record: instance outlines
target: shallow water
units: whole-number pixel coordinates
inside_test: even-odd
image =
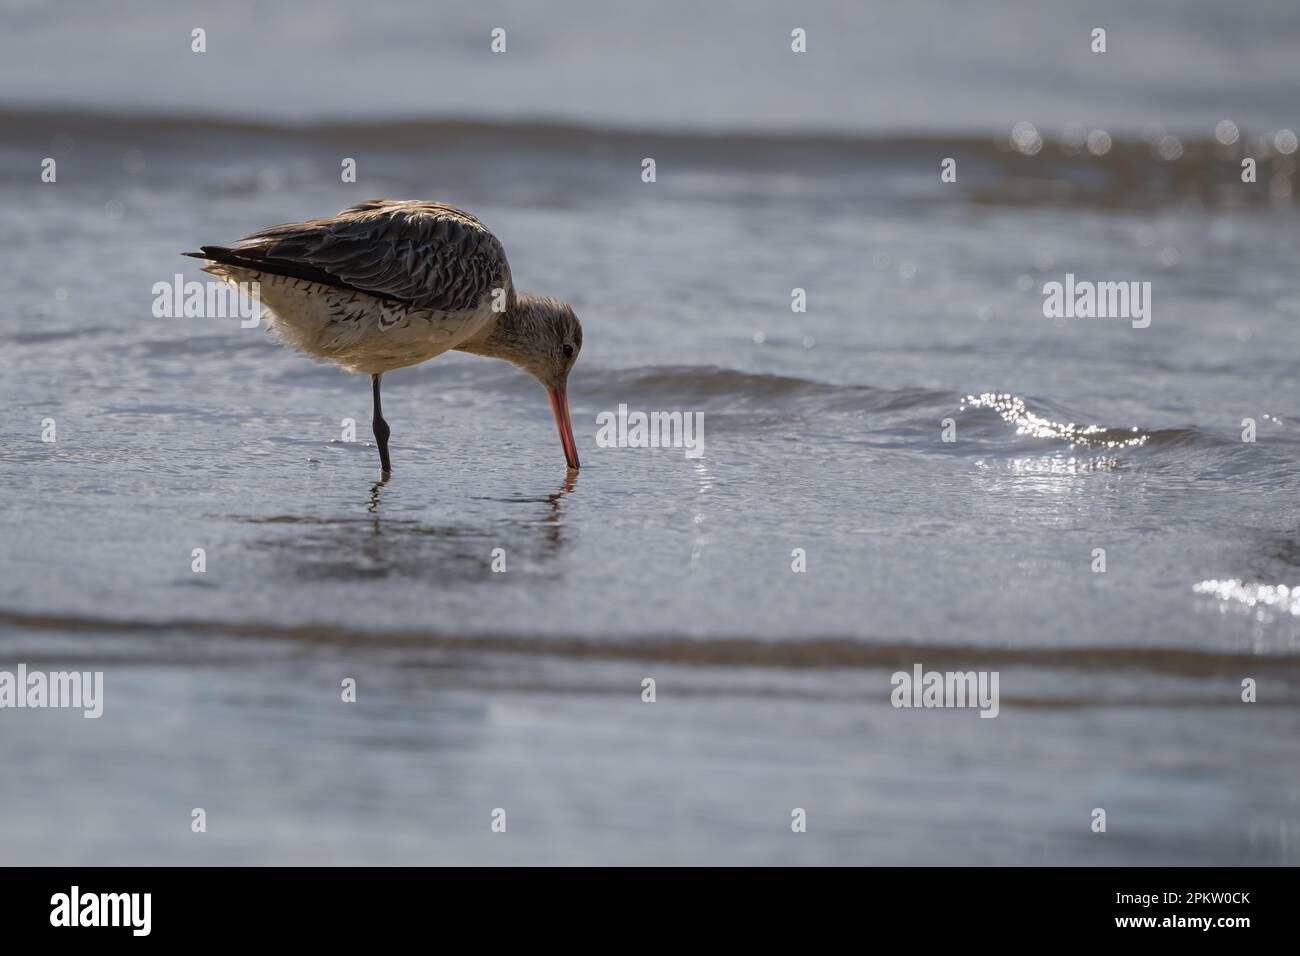
[[[277,125],[13,110],[0,117],[0,404],[0,664],[105,670],[105,717],[36,710],[0,712],[0,861],[19,862],[1300,863],[1300,602],[1300,424],[1294,203],[1276,186],[1234,187],[1237,154],[1188,133],[1178,162],[1161,163],[1141,136],[1121,137],[1106,156],[1013,153],[989,134],[716,136],[481,124]],[[518,287],[567,298],[585,323],[585,346],[569,387],[584,470],[568,478],[542,390],[514,368],[458,353],[384,377],[396,473],[379,485],[366,381],[292,353],[233,319],[154,319],[152,284],[198,268],[178,252],[374,196],[433,196],[471,209],[505,241]],[[891,709],[889,674],[914,665],[1001,672],[1001,714]],[[1152,282],[1152,323],[1044,319],[1042,287],[1066,275]],[[702,412],[706,450],[598,448],[596,415],[619,408]],[[337,183],[339,158],[361,152],[359,185]],[[1272,155],[1260,180],[1290,183],[1289,156]],[[31,172],[54,149],[60,181],[42,186]],[[940,156],[959,158],[959,183],[938,183]],[[488,829],[494,807],[509,810],[508,841]],[[809,833],[790,834],[790,808],[808,809]],[[209,811],[206,836],[187,829],[194,806]],[[658,157],[658,182],[640,182],[642,156]],[[1258,681],[1259,704],[1240,704],[1242,678]],[[358,703],[339,702],[340,680],[358,679]],[[1110,815],[1105,837],[1087,830],[1096,806]],[[791,312],[792,288],[807,290],[808,312]],[[643,678],[657,680],[658,702],[641,702]],[[505,548],[507,573],[491,573],[492,549]],[[57,421],[57,442],[39,441],[44,418]],[[807,573],[791,573],[793,549],[806,552]]]

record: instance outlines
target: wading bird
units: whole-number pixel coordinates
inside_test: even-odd
[[[391,471],[388,443],[390,431],[381,411],[380,385],[383,372],[425,361],[451,349],[508,360],[537,378],[547,391],[569,469],[580,467],[567,402],[567,378],[582,346],[582,328],[571,308],[560,300],[515,291],[503,245],[477,218],[453,206],[432,201],[367,200],[333,216],[269,227],[246,237],[233,247],[206,245],[182,254],[209,261],[203,271],[233,283],[256,282],[260,299],[270,314],[270,327],[287,344],[310,355],[333,361],[347,370],[371,375],[373,394],[373,429],[385,475]]]

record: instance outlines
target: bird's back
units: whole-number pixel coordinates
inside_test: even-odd
[[[333,216],[277,225],[250,234],[234,247],[204,246],[193,256],[209,260],[204,270],[233,282],[259,282],[261,301],[273,315],[272,328],[291,346],[356,371],[374,373],[426,360],[476,335],[495,311],[505,308],[514,298],[508,261],[501,243],[476,217],[451,205],[432,201],[375,199],[354,205]]]

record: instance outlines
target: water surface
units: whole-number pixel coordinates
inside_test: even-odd
[[[295,89],[302,115],[276,116],[273,103],[253,103],[241,120],[212,86],[144,94],[126,74],[96,92],[89,64],[43,99],[19,87],[0,118],[0,666],[104,669],[106,715],[10,710],[0,714],[0,860],[16,863],[1295,863],[1300,861],[1300,349],[1289,153],[1261,153],[1261,184],[1242,187],[1239,158],[1286,125],[1272,98],[1280,87],[1238,88],[1220,111],[1197,74],[1168,65],[1224,42],[1270,50],[1287,31],[1201,20],[1171,32],[1179,55],[1161,60],[1180,83],[1143,86],[1129,60],[1094,87],[986,79],[1027,98],[958,123],[937,79],[911,90],[938,112],[922,124],[870,109],[860,123],[775,106],[761,80],[711,91],[697,109],[648,93],[618,119],[595,93],[560,110],[563,124],[356,119],[367,98],[341,83],[336,114],[347,121],[307,122],[333,105]],[[234,319],[154,319],[152,286],[198,264],[177,253],[262,226],[332,212],[369,196],[436,197],[471,209],[504,240],[518,287],[570,300],[586,326],[584,350],[569,387],[584,470],[568,477],[541,388],[512,367],[458,353],[384,377],[395,475],[381,484],[369,442],[369,383],[286,350]],[[1147,327],[1042,317],[1042,286],[1067,274],[1152,282]],[[999,670],[1002,712],[904,711],[889,707],[890,673],[926,668]],[[596,415],[619,407],[704,413],[706,450],[598,448]],[[1112,148],[1101,155],[1061,147],[1066,121],[1113,131]],[[1016,152],[1008,137],[1037,102],[1043,147]],[[85,37],[25,8],[32,38]],[[361,182],[339,183],[344,156],[358,157]],[[58,156],[56,184],[37,181],[39,161]],[[1239,143],[1214,138],[1222,119],[1241,124]],[[210,831],[191,834],[192,807],[205,807]],[[640,159],[658,159],[658,182],[640,181]],[[1258,682],[1259,703],[1240,703],[1241,680]],[[942,184],[938,161],[953,156],[958,182]],[[1107,809],[1104,837],[1088,830],[1094,807]],[[795,836],[789,812],[808,810],[809,830]],[[339,699],[344,677],[359,682],[356,704]],[[504,837],[489,829],[497,807],[509,814]],[[806,289],[807,311],[791,312],[791,289]],[[658,701],[641,702],[642,680],[655,678]],[[57,442],[40,441],[43,419],[57,421]],[[1179,159],[1157,158],[1176,129]],[[1263,68],[1294,78],[1294,68],[1264,57]],[[206,572],[191,571],[193,548],[206,551]],[[492,550],[507,553],[504,574],[491,572]]]

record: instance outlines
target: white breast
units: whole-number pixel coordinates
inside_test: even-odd
[[[206,270],[231,282],[258,282],[260,299],[267,313],[268,325],[287,345],[311,355],[332,361],[351,371],[374,374],[422,362],[453,348],[478,333],[492,316],[490,295],[474,309],[451,313],[431,312],[403,306],[359,292],[327,286],[304,280],[215,263]]]

